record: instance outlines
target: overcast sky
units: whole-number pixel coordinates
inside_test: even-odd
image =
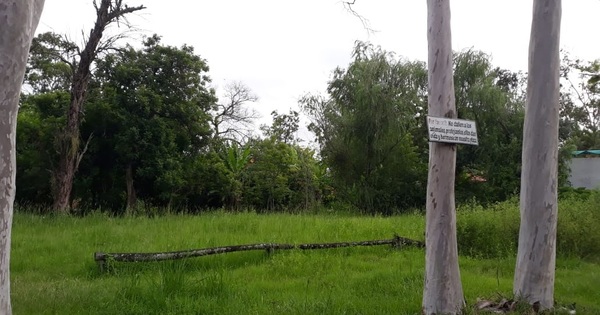
[[[258,95],[259,100],[255,107],[263,116],[262,123],[270,123],[270,112],[275,109],[281,113],[297,107],[297,99],[307,92],[323,92],[333,69],[338,66],[346,67],[350,60],[350,54],[356,40],[369,41],[400,56],[415,60],[427,60],[426,23],[426,0],[356,0],[354,10],[368,20],[368,26],[376,32],[368,33],[360,20],[348,12],[340,0],[212,0],[129,0],[130,5],[144,4],[147,9],[129,19],[145,35],[160,34],[165,44],[180,46],[186,44],[194,46],[197,54],[207,60],[213,84],[217,91],[230,81],[242,81]],[[526,70],[532,6],[532,0],[451,0],[453,50],[473,48],[491,54],[495,65],[513,70]],[[563,4],[561,46],[574,56],[589,60],[600,58],[600,41],[596,38],[600,13],[600,0],[565,0]],[[38,32],[52,31],[69,35],[75,39],[81,38],[82,29],[87,35],[95,18],[92,0],[46,0],[45,6]]]

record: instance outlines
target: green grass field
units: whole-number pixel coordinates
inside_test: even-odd
[[[81,218],[16,214],[14,221],[11,269],[13,310],[17,314],[420,314],[424,266],[424,251],[417,249],[393,249],[386,246],[306,251],[244,252],[195,258],[173,262],[135,263],[115,263],[111,271],[100,273],[93,259],[93,252],[134,252],[165,251],[264,242],[294,243],[347,241],[391,238],[396,233],[401,236],[423,240],[424,220],[422,216],[369,217],[336,215],[308,215],[239,213],[235,214],[217,212],[197,216],[169,215],[152,218],[113,218],[98,214]],[[600,267],[596,262],[574,258],[560,258],[557,265],[556,298],[558,303],[566,304],[577,303],[577,314],[600,314]],[[463,285],[467,302],[473,305],[478,297],[510,296],[515,258],[508,256],[497,258],[478,259],[462,256],[460,262]]]

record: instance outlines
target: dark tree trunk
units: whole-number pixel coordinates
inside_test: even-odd
[[[76,160],[73,156],[65,154],[61,153],[58,169],[54,176],[55,176],[54,181],[54,208],[56,212],[65,213],[69,211],[70,199],[75,169],[74,165]]]
[[[127,165],[126,174],[126,181],[127,195],[127,199],[126,212],[129,213],[136,207],[137,203],[137,199],[134,185],[133,170],[131,163]]]
[[[90,69],[99,52],[108,47],[99,47],[106,26],[125,15],[145,8],[144,6],[130,7],[124,5],[122,0],[101,0],[99,7],[95,3],[97,18],[84,49],[79,54],[80,59],[73,77],[70,94],[71,98],[67,116],[67,125],[59,137],[59,161],[58,168],[54,174],[54,209],[58,212],[69,212],[69,207],[74,177],[83,154],[85,150],[80,151],[80,133],[81,115],[91,74]]]

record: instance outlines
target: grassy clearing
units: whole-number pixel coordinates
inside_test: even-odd
[[[210,213],[199,216],[170,215],[156,218],[113,218],[102,215],[93,215],[82,218],[17,214],[14,221],[12,263],[12,293],[14,314],[420,314],[424,265],[424,251],[416,249],[397,250],[387,247],[355,248],[309,251],[249,252],[204,257],[175,262],[129,264],[121,263],[110,273],[99,273],[91,255],[96,251],[164,251],[261,242],[299,243],[361,240],[391,238],[394,233],[416,239],[423,240],[424,222],[421,215],[390,217],[359,217],[330,215],[240,214]],[[597,286],[600,281],[600,265],[578,259],[563,258],[558,261],[556,295],[559,303],[578,303],[578,314],[600,314],[600,293]],[[467,301],[474,303],[477,297],[493,297],[499,293],[507,295],[511,291],[514,262],[512,258],[480,258],[461,257],[461,272]]]

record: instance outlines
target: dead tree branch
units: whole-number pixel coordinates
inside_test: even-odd
[[[363,27],[367,32],[369,34],[375,33],[377,31],[370,27],[370,23],[369,20],[362,15],[355,11],[353,7],[355,4],[356,0],[352,0],[354,1],[343,1],[342,3],[344,7],[347,11],[348,12],[354,16],[359,19],[359,20],[363,26]]]
[[[108,261],[123,262],[144,262],[153,261],[174,260],[235,252],[255,250],[265,250],[269,252],[276,250],[285,250],[298,249],[302,250],[325,249],[348,247],[367,246],[390,245],[397,248],[408,246],[420,248],[424,248],[425,244],[421,241],[405,238],[396,235],[391,239],[362,241],[352,242],[320,243],[294,244],[268,243],[237,245],[198,249],[169,252],[139,253],[108,253],[96,252],[93,259],[104,269]]]
[[[68,212],[73,182],[81,157],[85,152],[80,150],[80,127],[83,109],[92,72],[92,65],[100,53],[114,43],[117,39],[122,38],[118,35],[111,37],[103,45],[102,40],[107,26],[114,22],[118,23],[123,19],[127,25],[126,15],[144,9],[143,5],[131,7],[123,3],[123,0],[102,0],[98,1],[94,0],[93,5],[96,12],[96,21],[87,38],[85,44],[79,54],[79,61],[73,75],[70,90],[70,103],[67,113],[67,121],[61,136],[58,168],[54,174],[55,191],[53,208],[58,212]]]

